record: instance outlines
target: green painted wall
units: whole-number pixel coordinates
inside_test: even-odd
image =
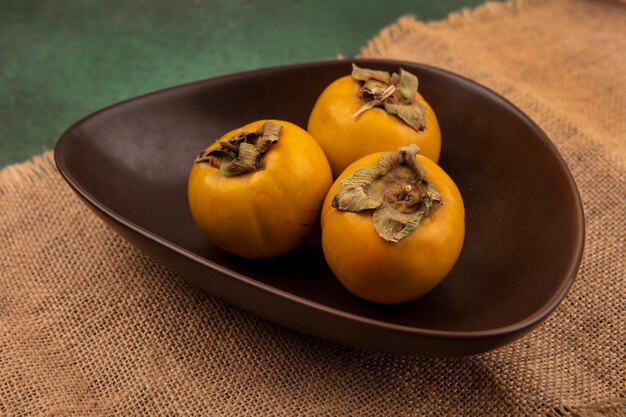
[[[52,148],[60,134],[77,119],[108,104],[161,88],[227,73],[283,64],[336,58],[338,53],[350,58],[382,28],[404,14],[411,14],[422,20],[441,19],[450,12],[466,6],[475,7],[481,0],[395,0],[275,1],[215,0],[0,0],[0,166],[24,160],[30,156]]]

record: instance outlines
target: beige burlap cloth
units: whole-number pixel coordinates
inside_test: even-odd
[[[363,56],[390,57],[433,64],[468,76],[502,93],[536,120],[557,145],[577,181],[585,207],[587,226],[585,255],[576,283],[555,313],[536,331],[507,347],[475,357],[432,360],[393,356],[352,349],[311,338],[278,326],[230,306],[194,288],[136,250],[102,224],[72,193],[54,169],[50,153],[0,172],[0,415],[434,415],[625,415],[625,348],[626,334],[625,252],[626,198],[624,161],[626,136],[626,7],[618,2],[558,1],[488,4],[472,12],[457,14],[442,22],[423,24],[405,17],[375,38],[362,52]]]

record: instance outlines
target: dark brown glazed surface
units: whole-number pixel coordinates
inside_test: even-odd
[[[325,265],[318,238],[289,256],[267,261],[247,261],[214,248],[194,225],[186,201],[187,172],[199,151],[227,131],[257,119],[272,118],[288,120],[306,128],[309,113],[318,95],[329,82],[350,72],[350,61],[323,62],[267,69],[221,77],[165,90],[114,105],[82,119],[64,133],[54,150],[59,171],[84,201],[121,235],[197,285],[226,300],[273,321],[328,340],[381,351],[428,356],[452,356],[472,354],[492,349],[514,340],[545,318],[558,304],[572,284],[580,263],[584,237],[584,220],[579,194],[566,166],[546,135],[518,109],[491,91],[461,77],[427,66],[389,61],[356,60],[362,66],[395,71],[400,66],[419,75],[420,91],[437,112],[444,140],[440,164],[457,183],[466,204],[466,240],[458,264],[440,286],[423,298],[401,306],[381,306],[362,301],[344,290]]]

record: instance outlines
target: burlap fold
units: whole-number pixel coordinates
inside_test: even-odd
[[[456,14],[442,22],[423,24],[407,16],[380,34],[361,51],[364,56],[403,59],[436,65],[466,75],[501,93],[537,121],[555,143],[575,176],[583,200],[587,224],[586,248],[580,272],[570,293],[554,314],[536,331],[507,347],[475,357],[431,360],[387,355],[348,348],[301,335],[238,310],[194,288],[136,250],[102,224],[72,193],[54,168],[50,152],[0,173],[0,415],[423,415],[625,415],[625,254],[626,196],[624,163],[626,136],[626,8],[618,3],[557,0],[488,4],[474,11]]]

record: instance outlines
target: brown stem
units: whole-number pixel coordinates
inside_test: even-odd
[[[332,207],[344,211],[358,212],[365,210],[373,210],[373,224],[378,234],[387,241],[396,242],[407,236],[418,227],[421,221],[435,210],[439,203],[441,198],[434,184],[427,181],[425,177],[425,169],[417,162],[416,158],[419,148],[414,144],[380,156],[377,167],[364,167],[357,170],[349,177],[342,181],[338,192],[332,201]]]
[[[212,166],[220,169],[223,174],[229,176],[244,174],[244,173],[260,169],[263,154],[268,151],[271,146],[277,142],[282,126],[271,122],[266,122],[262,127],[253,132],[241,131],[229,138],[219,143],[215,149],[203,152],[196,158],[195,163],[208,163]]]
[[[416,76],[402,69],[397,73],[390,74],[386,72],[361,68],[353,64],[352,77],[362,83],[357,96],[364,103],[352,116],[355,120],[364,112],[375,107],[382,107],[389,113],[395,115],[417,131],[426,129],[425,106],[415,100],[418,87],[418,80]]]

